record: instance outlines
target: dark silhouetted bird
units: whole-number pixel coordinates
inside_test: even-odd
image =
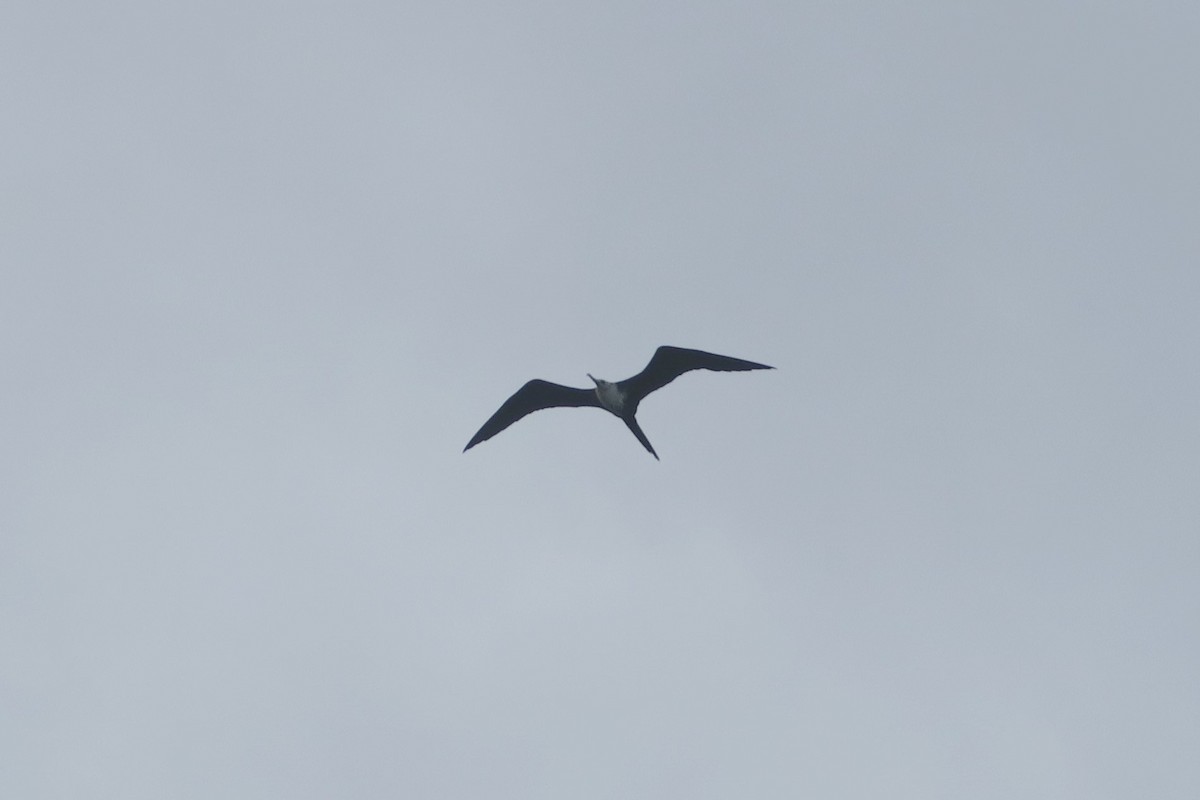
[[[595,384],[595,389],[573,388],[538,379],[529,381],[507,400],[470,440],[463,452],[490,438],[532,412],[550,407],[581,407],[588,406],[602,408],[621,418],[647,451],[658,459],[656,452],[636,421],[635,415],[641,401],[652,392],[663,387],[685,372],[701,369],[716,371],[742,371],[774,368],[767,365],[692,349],[661,346],[641,373],[622,381],[612,382],[588,376]]]

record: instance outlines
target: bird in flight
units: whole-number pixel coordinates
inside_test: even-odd
[[[664,346],[658,348],[646,367],[638,374],[616,383],[588,376],[595,384],[595,389],[574,388],[536,379],[529,381],[508,399],[468,442],[463,452],[492,437],[532,412],[551,407],[595,407],[602,408],[621,418],[633,434],[651,455],[658,459],[656,452],[638,424],[635,415],[641,401],[652,392],[661,388],[688,371],[703,369],[715,371],[742,371],[774,368],[767,365],[692,349]]]

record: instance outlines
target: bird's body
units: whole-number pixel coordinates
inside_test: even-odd
[[[602,407],[616,415],[621,416],[625,403],[625,396],[617,384],[599,379],[591,378],[596,384],[595,393]]]
[[[642,445],[657,459],[657,454],[635,419],[638,404],[650,393],[666,385],[683,373],[699,369],[718,371],[741,371],[774,368],[766,365],[691,349],[663,346],[658,348],[649,363],[641,373],[619,382],[611,382],[588,376],[596,384],[594,389],[582,389],[564,386],[539,379],[529,381],[505,402],[497,412],[486,422],[465,447],[463,452],[490,438],[533,411],[554,407],[579,407],[590,406],[602,408],[622,419]]]

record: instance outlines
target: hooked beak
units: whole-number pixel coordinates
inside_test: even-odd
[[[599,385],[599,383],[589,372],[587,375],[592,381],[598,385]]]

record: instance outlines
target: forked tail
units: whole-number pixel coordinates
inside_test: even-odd
[[[658,460],[660,460],[654,449],[636,421],[636,419],[631,415],[623,418],[624,422],[635,436],[648,451]]]

